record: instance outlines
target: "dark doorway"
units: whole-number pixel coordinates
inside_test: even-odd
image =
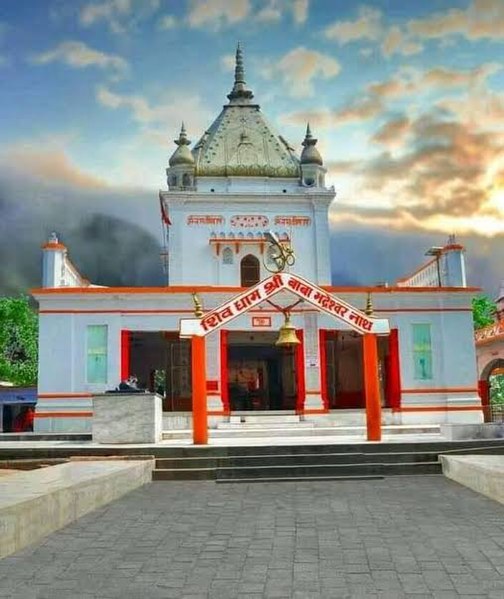
[[[192,411],[191,346],[189,339],[180,339],[177,332],[135,332],[131,333],[130,344],[130,357],[129,372],[137,376],[140,388],[146,389],[152,392],[156,392],[163,397],[163,411]]]
[[[294,410],[296,406],[297,390],[295,349],[275,347],[274,343],[277,338],[277,333],[248,333],[230,332],[228,342],[228,386],[230,406],[231,411],[251,411]]]
[[[326,391],[329,409],[365,409],[364,375],[363,366],[363,336],[353,331],[346,331],[326,330],[323,339],[325,354],[325,369]],[[387,407],[386,361],[388,354],[388,337],[378,338],[380,389],[382,400],[382,406]]]

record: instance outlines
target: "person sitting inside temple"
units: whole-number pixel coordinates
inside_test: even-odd
[[[134,375],[130,375],[127,379],[120,382],[117,388],[118,391],[137,392],[142,392],[145,390],[138,388],[138,378]]]

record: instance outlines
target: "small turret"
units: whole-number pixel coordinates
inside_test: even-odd
[[[178,188],[176,189],[187,188],[192,188],[194,184],[195,160],[189,148],[191,141],[188,139],[184,124],[182,123],[180,134],[178,139],[173,141],[178,147],[169,159],[169,166],[166,170],[169,189]]]
[[[303,149],[300,160],[301,164],[316,164],[322,167],[323,163],[322,158],[317,148],[315,147],[318,140],[313,138],[311,132],[310,126],[308,122],[304,141],[302,143]]]
[[[317,140],[312,135],[309,123],[308,122],[304,141],[302,142],[303,150],[300,158],[301,178],[302,186],[313,187],[325,187],[325,176],[326,170],[323,166],[323,160],[316,146]]]

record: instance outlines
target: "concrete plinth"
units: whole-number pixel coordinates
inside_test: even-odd
[[[148,393],[138,393],[136,394],[102,394],[93,396],[93,411],[92,434],[94,442],[107,444],[122,443],[159,443],[162,438],[162,400],[159,395]]]
[[[451,456],[441,455],[440,460],[442,464],[443,474],[449,478],[484,495],[501,503],[504,503],[504,455],[466,456]]]

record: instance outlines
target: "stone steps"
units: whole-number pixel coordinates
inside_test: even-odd
[[[220,423],[218,429],[209,429],[209,439],[239,438],[244,440],[251,438],[271,437],[272,439],[280,437],[327,436],[345,436],[366,439],[366,426],[316,426],[311,422],[299,422],[290,424],[282,423],[275,423],[271,424],[265,423],[259,424],[247,423]],[[382,429],[382,435],[421,434],[438,435],[441,441],[439,425],[384,425]],[[163,432],[163,441],[190,439],[193,431],[187,430],[172,430]]]

